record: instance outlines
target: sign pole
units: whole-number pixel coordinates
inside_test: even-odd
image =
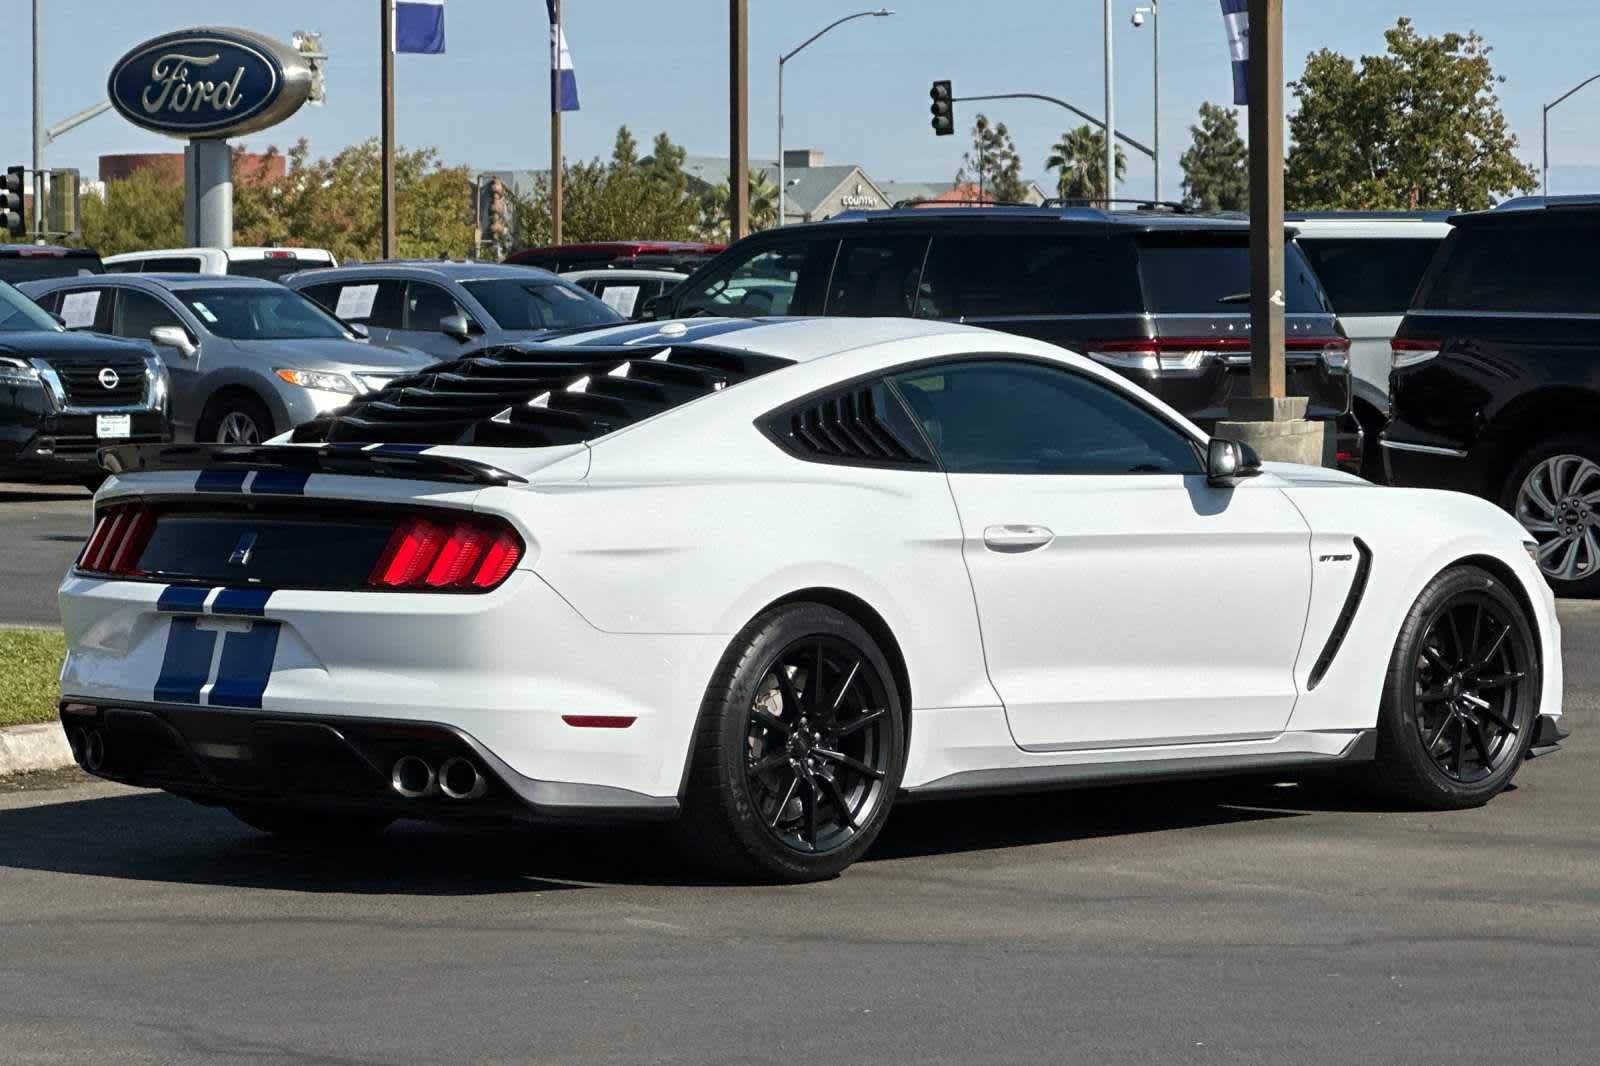
[[[43,240],[43,203],[45,192],[45,180],[42,168],[43,163],[44,133],[42,114],[41,29],[41,0],[32,0],[32,69],[33,87],[32,144],[33,196],[32,228],[35,240]]]
[[[739,240],[749,233],[748,187],[748,13],[747,0],[730,0],[730,109],[729,212],[730,240]]]
[[[381,257],[387,260],[396,256],[394,78],[394,12],[392,0],[379,0],[380,7],[381,67],[381,125],[381,210],[382,218]]]
[[[1286,396],[1284,294],[1284,218],[1283,166],[1284,130],[1283,93],[1283,0],[1249,0],[1248,96],[1250,247],[1251,393],[1256,400],[1283,400]]]
[[[552,0],[554,26],[552,31],[550,88],[551,128],[551,243],[557,245],[563,242],[563,177],[562,120],[559,89],[560,69],[560,44],[562,37],[562,0]]]

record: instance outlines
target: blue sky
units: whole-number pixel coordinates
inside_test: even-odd
[[[1101,0],[1015,0],[980,5],[956,0],[889,0],[893,18],[858,20],[835,31],[790,63],[786,80],[788,146],[821,148],[831,162],[858,162],[881,180],[947,180],[957,168],[966,137],[935,138],[927,125],[927,86],[932,77],[952,78],[958,95],[1028,90],[1061,96],[1096,114],[1102,110]],[[296,29],[321,30],[330,56],[329,101],[246,141],[254,149],[306,137],[320,155],[377,133],[378,5],[374,0],[274,0],[272,4],[219,0],[46,0],[44,21],[45,115],[47,125],[101,99],[109,67],[124,50],[147,37],[183,26],[220,23],[245,26],[286,39]],[[720,0],[565,0],[566,25],[584,109],[564,122],[569,156],[605,154],[619,124],[628,124],[642,143],[661,129],[695,153],[727,152],[726,4]],[[481,169],[543,167],[548,160],[546,25],[543,0],[447,0],[448,55],[398,58],[398,133],[403,144],[436,146],[447,161]],[[1476,28],[1492,44],[1506,110],[1526,161],[1538,165],[1540,105],[1599,68],[1600,7],[1591,0],[1545,0],[1532,10],[1500,0],[1288,0],[1287,74],[1296,75],[1308,51],[1325,46],[1353,55],[1380,51],[1382,30],[1406,13],[1427,33]],[[1162,0],[1163,191],[1177,194],[1177,161],[1200,101],[1226,101],[1231,81],[1217,0]],[[873,0],[750,0],[751,128],[754,155],[774,153],[775,57],[838,15],[873,5]],[[1558,109],[1551,118],[1552,192],[1600,189],[1600,86],[1599,82]],[[1116,36],[1118,125],[1142,140],[1152,129],[1150,32],[1128,23],[1136,0],[1117,0]],[[46,165],[79,167],[92,178],[101,153],[176,150],[181,143],[137,130],[111,112],[66,135],[47,150]],[[1067,124],[1065,113],[1039,102],[982,105],[1012,129],[1029,176],[1041,177],[1047,148]],[[30,147],[27,47],[13,44],[0,88],[10,105],[0,110],[0,142],[6,162],[26,160]],[[1135,154],[1124,191],[1148,196],[1152,169]],[[26,0],[4,0],[10,25],[26,27]],[[964,132],[978,105],[957,108]]]

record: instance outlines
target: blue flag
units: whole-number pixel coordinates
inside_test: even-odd
[[[1248,101],[1249,24],[1246,0],[1220,0],[1228,41],[1231,60],[1235,105],[1246,105]]]
[[[394,0],[394,52],[401,53],[440,54],[445,53],[444,0]]]
[[[554,0],[546,0],[551,24],[551,112],[579,110],[577,87],[570,54],[562,28],[557,20]]]

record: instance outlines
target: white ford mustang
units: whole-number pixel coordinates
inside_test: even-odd
[[[1258,464],[1247,448],[1208,437],[1157,400],[1083,358],[1018,336],[922,321],[840,319],[627,325],[441,364],[265,446],[112,450],[92,537],[59,592],[68,646],[61,713],[80,762],[92,773],[226,806],[252,825],[288,834],[372,832],[396,818],[673,819],[710,862],[743,875],[794,880],[834,875],[867,850],[895,803],[928,796],[1212,773],[1361,766],[1368,778],[1413,803],[1442,809],[1484,803],[1506,785],[1524,758],[1556,747],[1563,681],[1553,600],[1514,519],[1465,494],[1379,488],[1329,470]]]

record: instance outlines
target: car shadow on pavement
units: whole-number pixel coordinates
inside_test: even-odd
[[[319,844],[278,839],[252,830],[225,813],[157,792],[86,799],[0,811],[0,867],[134,880],[312,892],[438,896],[542,892],[602,885],[701,885],[727,882],[703,876],[660,827],[577,830],[481,829],[399,822],[380,835],[362,840]],[[916,803],[897,808],[864,862],[1010,848],[1296,816],[1294,809],[1271,809],[1260,801],[1261,787],[1195,782]]]
[[[85,489],[78,489],[67,487],[22,492],[12,491],[0,491],[0,504],[9,503],[31,503],[40,504],[62,502],[74,502],[87,503],[93,496]]]

